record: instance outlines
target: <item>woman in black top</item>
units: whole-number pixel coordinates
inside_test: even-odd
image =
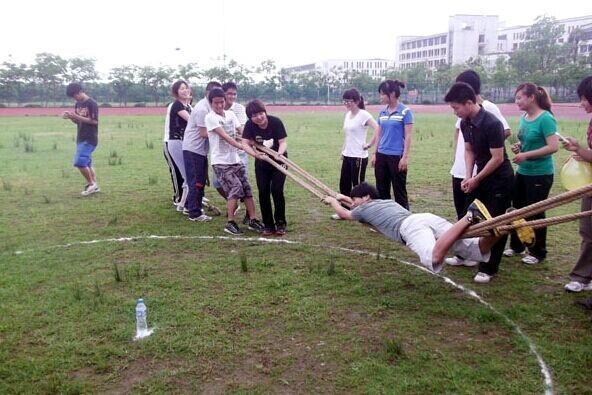
[[[284,192],[283,190],[286,176],[269,163],[256,157],[255,164],[255,170],[256,180],[259,192],[259,200],[264,226],[263,236],[274,235],[284,235],[286,231],[285,204]],[[256,143],[262,144],[287,157],[287,135],[283,123],[279,118],[267,115],[265,105],[259,100],[253,100],[247,104],[246,109],[248,120],[245,125],[243,133],[243,145],[252,146]],[[273,197],[275,214],[272,209],[271,197]]]

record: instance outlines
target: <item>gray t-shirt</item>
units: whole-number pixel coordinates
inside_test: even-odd
[[[186,127],[183,142],[183,150],[199,154],[207,157],[209,149],[209,143],[208,138],[201,137],[199,133],[199,127],[205,127],[205,116],[211,110],[207,99],[202,98],[195,106],[190,115],[190,117]]]
[[[411,212],[407,210],[392,200],[372,200],[355,208],[351,212],[352,218],[358,221],[372,225],[376,229],[387,237],[395,241],[403,243],[400,233],[400,227],[403,220],[410,216]]]

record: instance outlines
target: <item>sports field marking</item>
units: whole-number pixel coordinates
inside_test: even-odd
[[[256,242],[272,244],[282,244],[301,245],[309,247],[327,249],[349,253],[364,255],[375,257],[378,255],[372,252],[329,245],[310,244],[284,239],[274,239],[259,237],[211,236],[196,236],[151,235],[147,236],[140,236],[109,238],[74,242],[42,248],[46,250],[60,249],[76,246],[116,242],[124,242],[148,240],[168,240],[172,239],[181,240],[220,240],[235,241]],[[471,298],[477,301],[488,308],[495,314],[503,318],[527,344],[531,353],[535,356],[544,379],[545,395],[550,395],[554,394],[552,377],[549,369],[542,357],[533,341],[529,338],[515,322],[499,311],[488,302],[483,299],[477,292],[457,283],[448,277],[438,274],[432,272],[426,268],[418,264],[401,260],[393,256],[385,255],[381,257],[407,265],[412,266],[426,273],[441,279],[446,283],[458,289]],[[12,255],[20,255],[35,251],[33,248],[25,251],[15,251]]]

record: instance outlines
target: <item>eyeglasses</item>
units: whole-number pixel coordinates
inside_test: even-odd
[[[354,100],[350,100],[346,99],[344,101],[343,99],[343,104],[345,105],[354,103]]]

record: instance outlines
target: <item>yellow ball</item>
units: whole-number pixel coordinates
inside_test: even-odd
[[[588,162],[575,160],[574,158],[570,158],[564,165],[561,170],[560,175],[561,182],[564,187],[565,188],[570,191],[588,185],[592,183],[592,165]]]

